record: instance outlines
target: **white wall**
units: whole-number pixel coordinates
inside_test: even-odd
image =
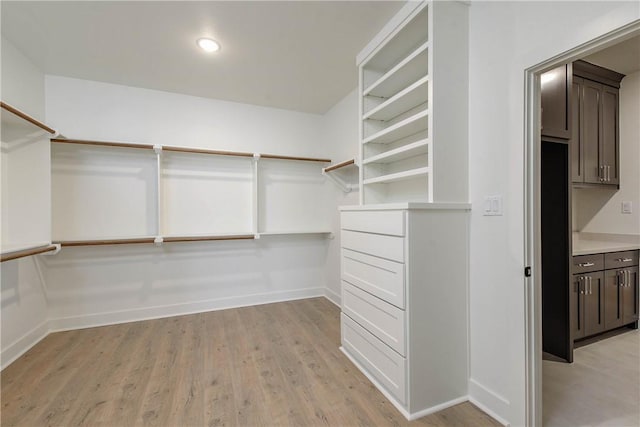
[[[163,316],[249,304],[321,295],[325,293],[325,262],[329,243],[326,237],[314,235],[297,236],[263,236],[260,240],[165,244],[161,247],[146,245],[133,246],[64,248],[60,254],[44,260],[44,272],[49,292],[50,310],[53,330]],[[332,147],[323,143],[321,131],[324,120],[321,116],[213,100],[163,92],[53,76],[46,76],[46,103],[49,122],[69,138],[91,139],[332,158]],[[81,168],[98,158],[101,167],[90,167],[96,176],[114,173],[123,178],[111,189],[102,180],[96,182],[99,196],[113,202],[118,198],[120,213],[107,222],[91,224],[91,216],[79,213],[68,203],[54,203],[54,228],[57,238],[86,237],[94,227],[96,234],[121,236],[128,233],[148,234],[153,232],[153,202],[143,200],[146,187],[154,187],[146,167],[134,168],[126,153],[112,156],[87,152],[75,157],[65,152],[86,149],[55,146],[53,160],[53,200],[67,200],[69,195],[85,195],[76,204],[92,199],[85,172],[75,175],[73,161]],[[329,229],[334,187],[321,176],[321,164],[259,160],[265,162],[261,174],[261,225],[268,231],[291,229]],[[172,216],[165,219],[168,234],[197,233],[201,230],[193,224],[206,224],[206,218],[198,211],[210,209],[215,216],[216,207],[240,198],[250,200],[250,186],[242,184],[235,192],[219,192],[216,200],[212,200],[206,182],[186,198],[179,180],[208,180],[209,174],[200,172],[210,167],[213,174],[227,169],[222,163],[202,164],[203,158],[197,156],[186,162],[167,160],[171,167],[162,179],[178,179],[164,190],[163,212]],[[226,211],[227,224],[215,224],[201,232],[248,231],[235,228],[247,226],[246,216],[249,203],[238,203],[240,222],[231,219]],[[127,213],[135,214],[140,223],[133,229],[128,228]],[[73,224],[79,221],[85,225],[81,231]]]
[[[637,2],[473,2],[470,11],[470,59],[469,134],[470,196],[473,207],[471,223],[470,280],[470,394],[472,399],[501,419],[514,425],[523,425],[525,421],[525,338],[524,334],[525,282],[523,277],[524,257],[524,171],[524,70],[554,56],[639,18],[640,6]],[[504,198],[504,216],[482,216],[483,197],[501,193]]]
[[[640,170],[638,166],[640,162],[640,71],[626,76],[622,81],[619,94],[620,122],[620,187],[618,191],[613,190],[585,188],[573,190],[575,215],[576,223],[574,227],[575,231],[598,233],[629,234],[640,235]],[[622,214],[621,205],[623,201],[632,201],[634,210],[632,214]]]
[[[353,90],[323,116],[323,139],[331,149],[336,163],[353,158],[358,162],[358,105],[357,90]],[[358,205],[358,191],[356,190],[346,193],[336,188],[331,215],[331,228],[334,232],[334,238],[329,243],[325,267],[327,295],[334,303],[340,304],[341,296],[340,243],[340,219],[338,207],[345,205]],[[331,173],[335,174],[346,183],[358,185],[358,167],[351,166]]]
[[[1,366],[4,367],[46,334],[47,330],[46,324],[47,312],[46,298],[34,258],[25,258],[2,263],[0,275],[1,291],[1,325],[0,338]],[[44,120],[44,74],[16,49],[11,43],[2,38],[1,99],[40,120]],[[3,209],[2,232],[3,236],[11,234],[7,228],[10,224],[5,217],[7,203],[10,199],[6,177],[14,178],[14,174],[7,174],[9,165],[3,152],[2,159],[2,193]],[[14,192],[13,197],[26,197]],[[48,223],[43,229],[48,230]]]

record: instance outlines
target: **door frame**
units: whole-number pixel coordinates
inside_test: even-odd
[[[541,121],[540,108],[540,75],[561,65],[578,59],[640,34],[640,19],[607,33],[526,69],[524,73],[525,83],[525,108],[524,189],[524,244],[525,266],[531,266],[531,277],[525,278],[525,348],[526,368],[525,412],[527,426],[542,426],[542,324],[541,257],[540,202],[540,152],[541,144],[540,125]]]

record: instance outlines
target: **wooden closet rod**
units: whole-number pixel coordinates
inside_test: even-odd
[[[0,255],[0,262],[2,262],[20,258],[35,255],[44,253],[56,250],[58,248],[54,245],[47,245],[43,246],[10,252]]]
[[[179,236],[163,237],[163,242],[185,242],[204,241],[227,240],[237,240],[254,239],[254,234],[248,234],[246,235],[222,235],[200,236]]]
[[[155,238],[152,237],[148,238],[134,238],[112,239],[81,240],[75,241],[61,241],[53,242],[59,244],[63,247],[84,246],[95,246],[108,245],[131,244],[135,244],[154,243]]]
[[[328,172],[344,167],[351,165],[355,163],[355,159],[352,159],[324,168],[324,172]]]
[[[137,144],[117,142],[100,141],[84,140],[73,139],[59,138],[53,138],[50,142],[57,143],[85,145],[101,146],[114,147],[126,148],[145,149],[153,149],[153,145],[147,144]]]
[[[43,123],[39,121],[17,109],[1,101],[0,102],[0,107],[5,110],[38,127],[42,129],[51,134],[56,134],[56,131]]]
[[[154,145],[148,144],[134,144],[128,143],[84,140],[59,138],[52,138],[50,142],[57,143],[78,144],[127,148],[150,149],[154,149]],[[204,154],[245,157],[254,157],[254,153],[204,149],[173,146],[162,146],[163,151]],[[331,159],[279,155],[271,154],[263,154],[257,153],[260,158],[285,160],[308,161],[330,163]]]

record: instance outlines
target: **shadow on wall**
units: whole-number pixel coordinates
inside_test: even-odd
[[[574,231],[582,231],[589,223],[605,206],[618,190],[617,189],[599,188],[580,188],[573,191],[573,197],[576,199],[574,205],[574,220],[577,223],[573,226]]]

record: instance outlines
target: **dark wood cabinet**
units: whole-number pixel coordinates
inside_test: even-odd
[[[604,290],[604,276],[603,272],[593,272],[573,276],[573,282],[571,300],[571,322],[572,336],[574,340],[599,333],[605,331]]]
[[[619,86],[624,75],[582,61],[578,61],[573,64],[573,74],[571,98],[571,123],[572,133],[570,142],[571,148],[572,181],[577,184],[619,186]]]
[[[573,278],[570,297],[571,313],[571,330],[573,341],[623,326],[637,327],[639,304],[638,259],[639,251],[626,251],[613,253],[573,256]]]
[[[572,64],[565,64],[541,75],[541,133],[543,137],[549,137],[565,139],[570,139],[572,134],[572,123],[571,119],[572,109]]]

